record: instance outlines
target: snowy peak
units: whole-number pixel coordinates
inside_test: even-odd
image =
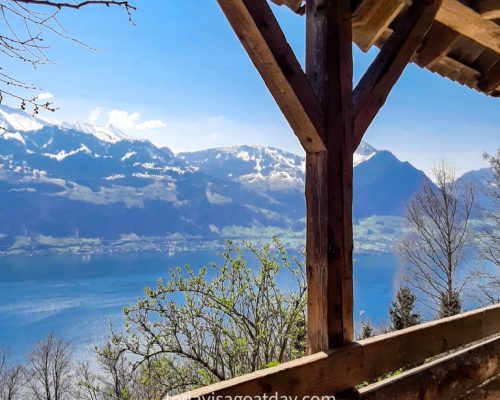
[[[116,143],[122,140],[130,140],[130,138],[112,125],[102,127],[86,122],[74,123],[60,122],[56,120],[52,120],[46,119],[37,115],[35,116],[21,110],[12,108],[4,105],[0,105],[0,126],[4,131],[4,137],[7,138],[19,139],[19,135],[13,136],[8,136],[15,133],[24,132],[34,132],[50,126],[57,127],[63,130],[73,130],[95,136],[98,140],[109,143]]]
[[[94,125],[90,123],[84,122],[79,122],[81,123],[71,124],[66,123],[62,125],[68,129],[72,129],[77,130],[81,132],[95,136],[98,139],[104,142],[111,143],[116,143],[122,140],[129,140],[130,138],[124,133],[113,126],[112,125],[103,127]]]
[[[199,168],[200,172],[222,179],[228,179],[239,182],[254,189],[271,190],[285,190],[298,188],[304,181],[304,158],[295,154],[271,147],[253,146],[242,146],[233,146],[188,153],[181,153],[177,156],[192,166]]]
[[[6,106],[2,105],[0,108],[0,126],[6,130],[11,132],[19,131],[23,132],[30,131],[34,131],[42,129],[46,124],[42,119],[31,115],[21,110],[17,110],[13,108]]]
[[[356,166],[368,160],[374,156],[378,151],[373,147],[367,143],[363,141],[361,143],[355,152],[353,156],[353,165]]]
[[[178,156],[189,164],[198,168],[202,173],[224,179],[229,179],[240,182],[245,186],[255,189],[276,191],[291,190],[303,190],[305,175],[305,158],[293,153],[271,147],[249,146],[233,146],[188,153],[180,153]],[[354,155],[354,166],[361,164],[377,154],[377,150],[363,141]]]

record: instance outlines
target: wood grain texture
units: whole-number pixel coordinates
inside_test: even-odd
[[[397,376],[361,389],[359,399],[364,400],[415,400],[428,399],[453,400],[473,389],[500,373],[500,336],[483,342],[403,373]]]
[[[307,27],[306,32],[306,71],[314,91],[321,104],[324,117],[326,150],[317,154],[307,156],[306,169],[307,234],[306,239],[308,290],[308,353],[312,353],[349,343],[353,340],[353,301],[352,256],[353,245],[352,228],[352,128],[352,34],[350,1],[309,0],[306,9]]]
[[[430,322],[403,330],[378,336],[345,346],[341,348],[319,353],[277,366],[203,388],[177,396],[176,400],[195,399],[210,395],[250,395],[275,394],[301,397],[307,395],[329,395],[340,392],[353,386],[404,366],[418,364],[428,358],[493,335],[500,333],[500,305],[495,305],[437,321]]]
[[[500,54],[500,26],[494,22],[484,18],[478,13],[457,0],[443,0],[442,5],[436,16],[436,20],[453,29],[460,34],[470,38],[486,47],[490,48]]]
[[[391,90],[402,74],[406,66],[411,60],[433,23],[442,0],[421,0],[413,4],[396,22],[393,33],[387,41],[354,90],[354,149],[358,147],[366,131],[385,102]]]
[[[478,88],[479,88],[486,93],[490,94],[499,88],[500,88],[500,59],[480,78],[477,84]]]
[[[367,52],[377,41],[383,33],[389,26],[399,13],[402,11],[406,4],[406,0],[389,0],[385,1],[373,0],[365,0],[359,4],[353,14],[353,38],[355,43],[359,46],[362,51]]]
[[[323,133],[323,118],[319,104],[313,92],[308,80],[266,0],[217,0],[220,6],[280,108],[305,150],[312,153],[324,150]]]
[[[459,37],[458,33],[452,29],[436,21],[435,21],[425,38],[418,52],[417,58],[416,60],[419,65],[423,67],[431,67],[437,63],[439,59],[447,55],[456,43]]]

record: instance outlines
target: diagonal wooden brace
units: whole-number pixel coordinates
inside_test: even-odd
[[[406,66],[410,61],[433,24],[436,15],[441,5],[441,0],[416,0],[405,13],[398,18],[395,24],[394,31],[372,64],[368,69],[354,90],[354,132],[353,151],[358,147],[366,131],[386,100],[390,92],[402,74]]]
[[[301,66],[289,44],[280,26],[266,0],[217,0],[220,6],[264,81],[305,150],[309,153],[316,153],[325,149],[323,137],[324,123],[321,107]]]

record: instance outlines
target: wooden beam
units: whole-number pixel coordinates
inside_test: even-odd
[[[307,208],[306,263],[308,282],[308,353],[312,353],[353,342],[353,290],[352,267],[353,236],[352,231],[352,192],[353,158],[352,144],[353,130],[352,105],[352,33],[350,0],[308,0],[306,4],[306,72],[323,111],[326,150],[316,154],[308,154],[306,161],[306,198]]]
[[[256,396],[266,394],[288,395],[293,396],[331,395],[405,366],[419,364],[428,358],[491,336],[500,333],[500,304],[489,307],[378,336],[345,346],[339,349],[322,352],[276,366],[202,388],[177,396],[174,400],[183,400],[221,396]]]
[[[358,147],[364,134],[386,100],[391,90],[401,75],[432,25],[442,0],[421,0],[413,3],[411,7],[397,20],[392,34],[381,50],[356,87],[354,93],[354,148]]]
[[[469,38],[499,53],[500,53],[500,26],[494,22],[484,18],[477,12],[468,7],[457,0],[443,0],[442,5],[436,16],[436,20],[448,26],[456,31],[460,34]]]
[[[361,389],[360,394],[360,400],[384,400],[388,399],[409,400],[432,399],[448,400],[456,399],[500,373],[500,335],[496,337],[421,366],[405,372],[399,375]]]
[[[498,60],[480,79],[477,84],[478,88],[488,94],[492,93],[500,87],[500,60]]]
[[[438,62],[440,58],[446,56],[456,43],[459,37],[458,33],[450,28],[436,21],[435,21],[425,38],[422,45],[418,51],[417,60],[416,60],[419,65],[423,67],[431,67]]]
[[[478,11],[482,17],[491,20],[500,19],[500,0],[476,0],[476,7]]]
[[[306,151],[314,153],[325,149],[323,139],[323,118],[319,104],[303,71],[297,59],[266,0],[217,0],[220,6],[280,108]]]
[[[353,13],[353,41],[359,46],[362,51],[366,52],[374,45],[390,24],[403,9],[406,5],[406,0],[388,0],[384,1],[376,0],[365,0],[360,3]]]

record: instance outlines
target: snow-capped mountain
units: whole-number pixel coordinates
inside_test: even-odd
[[[304,157],[272,147],[254,146],[232,146],[223,148],[212,149],[195,152],[177,154],[190,165],[195,166],[203,173],[222,179],[228,179],[241,183],[246,187],[256,190],[268,190],[272,192],[294,190],[304,191],[305,161]],[[377,150],[363,141],[354,156],[354,167],[368,160],[376,154]]]
[[[6,129],[0,133],[0,250],[35,247],[48,238],[51,246],[61,238],[71,238],[75,240],[120,241],[132,238],[169,237],[204,239],[244,236],[250,232],[277,229],[301,235],[305,226],[304,175],[305,157],[274,148],[255,146],[236,146],[174,155],[168,148],[160,148],[145,140],[131,139],[112,127],[101,128],[86,124],[65,124],[31,116],[20,111],[0,106],[0,125]],[[375,215],[401,215],[405,202],[418,190],[426,176],[407,163],[403,163],[386,151],[379,151],[363,142],[355,155],[355,192],[354,217],[363,218]]]
[[[305,166],[303,157],[271,147],[253,146],[234,146],[187,153],[179,153],[179,158],[196,167],[205,174],[219,178],[241,183],[246,187],[256,190],[282,191],[293,190],[303,190],[304,182],[304,170]]]

